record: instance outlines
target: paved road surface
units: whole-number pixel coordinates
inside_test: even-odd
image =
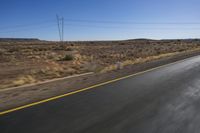
[[[200,55],[192,58],[149,72],[113,83],[109,84],[90,90],[38,105],[1,116],[0,117],[0,133],[199,133],[200,131]]]

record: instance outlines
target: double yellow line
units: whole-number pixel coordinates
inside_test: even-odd
[[[115,79],[105,82],[101,83],[85,88],[75,91],[71,92],[61,95],[53,97],[46,99],[36,102],[35,102],[25,105],[11,109],[1,112],[0,111],[0,115],[4,115],[15,111],[30,107],[40,104],[54,100],[65,97],[71,95],[81,92],[89,90],[95,88],[108,84],[121,80],[126,79],[130,77],[131,77],[143,74],[147,72],[148,72],[164,67],[180,62],[190,59],[188,58],[186,59],[180,60],[175,62],[163,65],[150,69],[140,72],[126,76],[119,78]],[[191,58],[193,58],[192,56]]]

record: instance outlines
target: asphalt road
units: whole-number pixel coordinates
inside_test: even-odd
[[[59,99],[31,107],[0,116],[0,133],[199,133],[200,131],[200,56],[195,57],[148,72],[116,82],[99,87],[72,95]]]

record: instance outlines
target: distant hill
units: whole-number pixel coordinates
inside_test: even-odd
[[[139,38],[137,39],[129,39],[126,41],[154,41],[156,40],[144,38]]]
[[[91,41],[67,41],[65,42],[69,42],[83,43],[88,42],[95,43],[100,42],[98,43],[103,42],[116,42],[120,41],[121,42],[125,41],[126,43],[126,41],[130,42],[134,41],[133,42],[137,41],[135,42],[143,42],[156,41],[160,42],[158,41],[171,42],[188,42],[186,43],[195,42],[200,42],[200,39],[196,38],[197,39],[193,38],[195,39],[163,39],[159,40],[144,38],[137,38],[139,39],[135,39],[121,40],[111,40],[103,41],[105,40]],[[54,41],[50,41],[42,40],[35,38],[0,38],[0,42],[52,42]]]
[[[39,39],[35,38],[0,38],[0,42],[30,42],[41,41]]]
[[[190,41],[188,42],[193,41],[200,41],[200,39],[196,38],[192,39],[164,39],[158,40],[154,39],[140,38],[138,39],[130,39],[126,41]]]

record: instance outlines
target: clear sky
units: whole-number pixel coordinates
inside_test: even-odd
[[[37,38],[49,40],[59,40],[56,19],[56,14],[65,17],[65,40],[117,40],[122,39],[145,38],[159,39],[182,38],[200,38],[200,0],[0,0],[0,37],[20,37]]]

